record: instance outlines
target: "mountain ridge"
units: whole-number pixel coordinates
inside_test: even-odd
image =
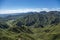
[[[2,18],[1,16],[0,19],[0,40],[20,40],[18,39],[23,40],[60,40],[60,28],[59,30],[60,26],[60,12],[58,11],[53,11],[47,12],[47,13],[43,11],[44,12],[39,13],[41,12],[31,12],[23,14],[15,15],[10,15],[6,17]]]

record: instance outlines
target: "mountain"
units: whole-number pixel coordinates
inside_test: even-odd
[[[16,21],[16,25],[20,26],[24,25],[27,26],[40,27],[40,26],[53,25],[54,24],[55,25],[59,23],[60,23],[60,17],[59,13],[52,12],[48,12],[45,14],[37,13],[33,13],[21,18],[17,19]],[[18,20],[18,21],[17,22],[17,20]],[[15,23],[15,22],[14,21],[14,23]]]
[[[10,16],[10,14],[4,17],[0,17],[0,40],[60,40],[60,11],[50,11],[48,12],[42,11],[40,12],[32,12],[24,13],[18,14],[20,13],[12,14]]]

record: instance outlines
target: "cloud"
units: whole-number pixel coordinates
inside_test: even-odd
[[[45,11],[49,12],[47,11],[60,11],[60,8],[50,8],[52,9],[44,8],[34,8],[36,9],[28,8],[24,8],[26,9],[22,9],[10,10],[0,10],[0,14],[6,14],[17,13],[21,13],[32,12],[36,12]]]

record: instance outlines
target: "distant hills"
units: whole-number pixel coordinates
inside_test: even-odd
[[[47,11],[42,11],[40,12],[34,12],[22,13],[8,14],[0,14],[1,15],[0,18],[0,40],[60,40],[60,11],[53,11],[45,12]]]

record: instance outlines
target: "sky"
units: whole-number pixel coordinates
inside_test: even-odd
[[[36,12],[42,11],[46,11],[55,10],[59,10],[60,12],[60,0],[0,0],[0,14],[2,14],[6,13],[4,14],[9,13],[7,14],[11,13],[15,13],[28,12],[33,11],[31,12],[38,11]]]

